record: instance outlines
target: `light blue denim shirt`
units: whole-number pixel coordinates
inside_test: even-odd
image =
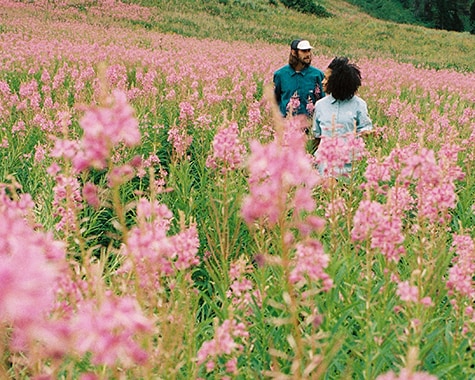
[[[337,100],[330,94],[316,102],[314,110],[313,123],[313,130],[315,137],[328,137],[335,136],[335,134],[342,135],[353,132],[356,125],[356,133],[373,129],[372,122],[368,114],[367,105],[365,101],[356,95],[349,100]]]
[[[313,132],[315,137],[319,138],[332,137],[337,135],[343,136],[356,131],[356,133],[373,130],[373,125],[368,113],[366,101],[355,95],[350,100],[337,100],[330,94],[316,102],[313,117]],[[351,158],[344,168],[340,168],[333,170],[334,175],[344,176],[352,171]],[[321,175],[329,175],[325,171],[325,165],[321,164],[317,166]],[[314,155],[318,158],[318,148]]]

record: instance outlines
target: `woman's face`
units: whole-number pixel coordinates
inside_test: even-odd
[[[322,80],[322,84],[324,92],[327,93],[327,83],[329,78],[330,78],[332,71],[331,69],[327,68],[324,73],[324,79]]]

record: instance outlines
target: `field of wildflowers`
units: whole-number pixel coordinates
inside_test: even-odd
[[[300,118],[280,119],[269,94],[273,70],[287,62],[288,46],[190,38],[121,25],[123,20],[148,21],[152,9],[108,0],[90,3],[0,0],[0,219],[0,379],[368,379],[475,379],[475,206],[475,73],[417,67],[389,59],[358,59],[364,77],[360,94],[367,102],[377,132],[357,146],[361,157],[348,183],[325,185],[314,166]],[[325,68],[332,56],[317,55],[313,63]],[[327,160],[340,160],[338,149],[326,153]]]

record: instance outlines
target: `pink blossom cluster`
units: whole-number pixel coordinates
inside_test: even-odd
[[[168,132],[168,141],[173,145],[174,152],[177,158],[184,158],[188,149],[193,141],[193,137],[187,133],[185,126],[172,126]]]
[[[396,294],[399,296],[402,301],[407,302],[414,303],[418,303],[424,306],[428,307],[433,305],[432,299],[429,297],[425,297],[421,298],[420,295],[419,288],[416,286],[410,284],[409,281],[401,281],[403,282],[398,282]]]
[[[80,183],[76,177],[65,175],[61,173],[56,173],[55,178],[56,183],[53,188],[54,196],[53,202],[54,210],[54,216],[59,217],[59,221],[55,224],[58,231],[76,231],[78,226],[76,213],[83,207],[81,203],[83,199],[81,194]],[[51,175],[53,173],[54,168],[50,168]]]
[[[90,167],[98,169],[103,169],[107,167],[107,161],[110,157],[112,150],[122,143],[129,147],[133,147],[139,143],[141,137],[138,127],[138,123],[134,116],[133,108],[127,102],[126,95],[122,92],[118,91],[114,91],[113,96],[107,99],[107,106],[94,109],[89,109],[81,120],[80,124],[84,132],[77,155],[73,159],[73,164],[76,170],[81,171]]]
[[[65,355],[75,356],[91,353],[93,362],[97,364],[115,365],[119,363],[125,366],[144,362],[147,354],[134,339],[138,336],[151,330],[152,324],[143,314],[134,298],[126,297],[120,298],[107,291],[102,300],[83,298],[87,290],[86,284],[78,280],[74,281],[66,261],[65,244],[54,240],[52,234],[39,231],[37,226],[29,222],[32,211],[33,203],[28,195],[20,197],[17,201],[12,201],[3,187],[0,196],[0,215],[3,221],[0,230],[0,323],[14,328],[10,346],[13,350],[22,350],[26,356],[33,344],[41,344],[43,354],[59,357]],[[75,300],[78,304],[72,305]]]
[[[230,356],[238,354],[244,347],[240,341],[244,340],[250,336],[246,329],[244,324],[232,319],[226,319],[221,325],[216,328],[214,338],[203,343],[197,354],[197,363],[202,364],[206,362],[206,369],[211,372],[215,366],[215,359],[221,356]],[[227,372],[236,374],[237,368],[236,366],[237,362],[236,357],[232,357],[228,361],[226,365]]]
[[[331,177],[348,176],[351,172],[351,165],[353,161],[358,160],[367,154],[365,146],[364,140],[353,133],[342,136],[338,135],[322,138],[315,156],[316,156],[315,160],[319,167],[319,170],[322,175],[326,177]]]
[[[417,286],[410,285],[408,281],[406,281],[398,283],[398,287],[396,293],[399,296],[402,301],[409,302],[414,302],[414,303],[418,302],[419,296],[419,290]]]
[[[447,284],[448,289],[452,292],[455,292],[470,299],[475,299],[475,281],[472,279],[475,272],[475,245],[473,240],[470,236],[454,234],[451,251],[452,253],[456,254],[453,260],[453,265],[449,270]]]
[[[297,93],[295,93],[290,99],[288,104],[287,105],[287,111],[288,115],[290,115],[294,116],[296,113],[296,112],[300,106],[301,101]]]
[[[428,373],[424,372],[412,372],[406,369],[402,369],[399,375],[398,375],[393,372],[392,371],[382,375],[380,375],[375,379],[378,380],[437,380],[437,377]]]
[[[181,123],[184,123],[189,120],[192,120],[195,114],[195,110],[192,104],[188,102],[182,102],[179,104],[180,112],[179,118]]]
[[[246,263],[243,258],[231,263],[229,271],[229,275],[231,283],[230,288],[226,293],[227,297],[231,300],[232,308],[238,310],[243,311],[245,315],[251,314],[252,310],[251,306],[257,303],[259,306],[262,302],[262,297],[259,290],[255,289],[255,285],[248,274],[252,272],[252,266]]]
[[[156,200],[150,201],[141,197],[137,205],[137,225],[130,228],[127,235],[126,242],[122,248],[122,252],[128,259],[118,272],[125,273],[134,270],[138,276],[141,287],[151,290],[160,288],[162,277],[173,276],[179,271],[184,270],[199,263],[198,253],[199,241],[195,224],[173,236],[168,236],[173,215],[166,205],[160,204]]]
[[[29,221],[32,214],[33,203],[29,195],[22,196],[17,200],[10,199],[4,186],[0,190],[0,217],[2,221],[0,228],[0,324],[12,325],[14,334],[14,345],[16,349],[24,349],[34,341],[40,341],[47,345],[49,337],[53,337],[55,327],[48,319],[55,304],[55,294],[59,279],[66,267],[66,256],[64,244],[59,241],[55,241],[51,233],[45,233],[35,229],[38,227]]]
[[[244,161],[245,148],[240,141],[239,136],[238,124],[232,121],[229,126],[218,131],[213,140],[212,147],[213,145],[213,151],[212,155],[208,156],[206,163],[207,167],[214,168],[219,168],[222,173],[236,169]]]
[[[455,181],[463,179],[464,175],[457,163],[457,155],[459,148],[449,144],[442,145],[437,158],[434,151],[413,144],[404,148],[397,148],[391,151],[390,155],[380,162],[373,159],[369,160],[365,175],[367,182],[364,186],[377,192],[387,194],[387,203],[392,207],[395,215],[401,215],[403,211],[417,211],[419,216],[433,223],[445,223],[450,217],[448,211],[455,207],[457,198],[455,190]],[[391,180],[395,182],[395,186],[388,191],[388,184]]]
[[[379,250],[388,260],[398,261],[401,255],[405,253],[403,244],[405,239],[402,229],[402,223],[401,219],[398,215],[394,215],[386,206],[374,201],[364,200],[360,203],[353,219],[353,227],[351,232],[352,240],[357,241],[370,240],[370,248]]]
[[[241,210],[243,217],[248,224],[257,220],[266,221],[272,226],[282,217],[286,214],[286,210],[292,210],[296,216],[305,211],[313,211],[315,207],[315,202],[312,196],[312,189],[319,183],[320,178],[314,166],[311,158],[305,151],[305,144],[306,138],[299,120],[292,117],[285,125],[284,137],[276,139],[265,145],[255,141],[251,141],[251,153],[248,159],[250,193],[243,201]]]
[[[147,352],[135,341],[135,337],[151,332],[153,326],[152,321],[145,317],[135,299],[131,297],[117,297],[108,291],[101,300],[92,299],[82,302],[70,322],[71,333],[75,344],[75,350],[80,354],[92,353],[92,363],[113,366],[119,364],[128,367],[137,364],[144,364],[147,359]]]
[[[297,244],[295,257],[293,259],[293,268],[289,276],[289,280],[294,283],[305,282],[322,282],[322,291],[327,291],[331,289],[333,285],[333,281],[329,275],[324,271],[328,266],[330,259],[329,255],[325,254],[322,243],[314,239],[310,239],[300,244]]]

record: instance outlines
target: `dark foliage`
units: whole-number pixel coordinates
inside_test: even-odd
[[[461,32],[466,31],[475,32],[475,22],[473,14],[475,11],[475,0],[347,0],[348,2],[358,6],[366,12],[378,18],[402,23],[419,24],[429,27]]]
[[[295,10],[302,13],[311,14],[315,15],[319,17],[330,17],[331,15],[326,9],[326,8],[319,4],[317,4],[312,0],[281,0],[282,3],[287,7]]]

